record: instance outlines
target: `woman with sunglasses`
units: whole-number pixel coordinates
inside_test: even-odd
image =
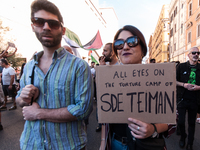
[[[160,150],[165,149],[165,142],[162,136],[164,132],[168,135],[168,130],[173,126],[168,126],[168,124],[149,124],[133,118],[126,118],[131,122],[127,125],[128,124],[110,124],[109,126],[111,133],[112,140],[111,141],[111,148],[106,147],[106,149],[119,150],[123,149],[124,150],[141,150],[152,149],[156,150],[156,147],[160,149]],[[122,64],[141,64],[142,62],[142,58],[146,55],[147,51],[147,48],[145,40],[143,35],[137,28],[133,26],[128,25],[126,26],[125,26],[121,29],[119,29],[114,38],[113,47],[115,53],[119,58]],[[153,143],[157,142],[157,145]],[[108,138],[103,138],[104,140]],[[105,149],[104,148],[101,147],[101,149]]]

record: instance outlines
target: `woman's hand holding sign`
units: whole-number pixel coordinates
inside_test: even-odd
[[[154,132],[154,128],[152,124],[149,124],[133,118],[128,118],[129,122],[130,121],[129,125],[128,125],[131,130],[131,133],[135,138],[140,139],[144,139],[151,136]]]

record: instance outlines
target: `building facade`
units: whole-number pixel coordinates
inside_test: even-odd
[[[186,58],[185,51],[186,51],[185,44],[186,39],[185,35],[186,31],[185,29],[186,15],[186,9],[187,7],[186,0],[172,0],[170,4],[169,10],[170,24],[170,37],[169,47],[170,57],[170,61],[177,61],[184,62]]]
[[[149,60],[152,59],[156,59],[157,64],[158,63],[167,62],[169,61],[169,53],[168,49],[169,39],[169,5],[163,5],[155,30],[151,38],[150,37],[149,46],[149,51],[150,57],[149,55]]]
[[[186,36],[185,46],[186,52],[185,50],[185,55],[187,55],[191,47],[196,47],[200,48],[200,0],[187,0],[186,5],[187,3],[186,9],[187,7],[186,16],[186,21],[185,25],[186,27],[186,31],[185,38]]]

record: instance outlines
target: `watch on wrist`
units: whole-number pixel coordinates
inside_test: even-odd
[[[155,125],[155,124],[152,123],[152,124],[154,127],[154,132],[151,137],[153,138],[157,137],[158,134],[157,129]]]

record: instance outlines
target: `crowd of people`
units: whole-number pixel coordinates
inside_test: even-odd
[[[17,49],[15,46],[15,51],[9,54],[8,51],[11,46],[8,44],[7,48],[1,52],[0,57],[0,130],[3,130],[3,127],[1,121],[1,111],[3,110],[7,110],[6,103],[7,105],[7,98],[8,96],[12,98],[13,105],[9,108],[9,110],[13,110],[17,108],[15,100],[15,97],[17,92],[16,87],[19,84],[17,84],[15,79],[16,75],[15,69],[10,66],[8,62],[7,58],[12,56],[16,53]]]
[[[5,58],[10,56],[5,51],[0,54],[1,62],[0,60],[2,79],[2,86],[0,86],[0,96],[4,98],[4,103],[1,105],[0,110],[6,110],[7,96],[12,97],[13,105],[9,110],[13,110],[17,108],[16,102],[22,109],[22,113],[25,123],[23,131],[20,138],[20,149],[24,150],[31,149],[55,149],[78,150],[87,150],[87,129],[88,119],[93,109],[93,101],[98,101],[96,93],[96,83],[95,62],[92,62],[90,67],[87,62],[73,55],[72,49],[68,46],[61,46],[61,40],[66,31],[61,13],[55,4],[46,0],[35,0],[31,5],[31,26],[37,38],[43,47],[43,51],[36,53],[30,61],[22,66],[22,71],[20,74],[20,84],[16,87],[15,78],[15,71],[9,64]],[[122,123],[114,124],[103,124],[99,123],[95,132],[101,131],[100,149],[103,150],[166,150],[164,137],[169,137],[175,130],[177,125],[180,131],[180,137],[179,146],[188,150],[192,150],[195,130],[195,121],[200,122],[200,116],[196,117],[200,110],[199,104],[200,102],[200,81],[199,74],[200,68],[198,61],[200,52],[196,46],[190,49],[188,56],[189,60],[187,62],[177,65],[177,84],[177,111],[178,113],[177,124],[149,123],[130,117],[128,118],[129,124]],[[143,35],[139,29],[130,25],[126,25],[117,31],[114,37],[113,42],[105,44],[102,55],[99,59],[99,65],[112,65],[141,64],[143,58],[147,53],[147,47],[145,39]],[[185,118],[186,110],[188,113],[188,136],[185,131]],[[0,114],[0,130],[4,129],[1,123],[1,111]],[[152,59],[150,63],[156,63],[156,59]],[[186,137],[188,137],[187,144],[185,143]]]

